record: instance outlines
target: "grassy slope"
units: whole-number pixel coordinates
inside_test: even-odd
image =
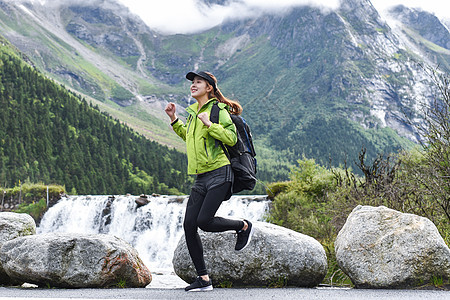
[[[407,35],[412,41],[422,49],[428,52],[434,53],[435,57],[435,63],[439,66],[441,70],[448,72],[450,71],[450,50],[441,47],[429,41],[424,38],[416,31],[410,28],[404,27],[402,32]]]

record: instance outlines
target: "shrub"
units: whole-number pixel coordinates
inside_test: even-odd
[[[18,209],[15,210],[15,212],[20,213],[26,213],[30,215],[36,221],[41,219],[47,208],[46,201],[46,200],[42,198],[36,203],[34,202],[29,204],[25,203],[20,204]]]
[[[338,268],[334,252],[334,242],[337,232],[332,222],[333,216],[329,207],[328,195],[334,193],[338,187],[336,178],[336,174],[340,174],[345,171],[341,169],[330,170],[316,164],[313,159],[308,159],[304,158],[298,161],[298,166],[293,168],[290,176],[292,181],[271,184],[270,188],[276,195],[273,200],[267,221],[302,233],[315,238],[323,245],[327,255],[329,270],[324,282],[331,284],[347,285],[351,282],[346,275]]]

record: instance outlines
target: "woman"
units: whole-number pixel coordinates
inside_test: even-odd
[[[222,147],[217,146],[216,139],[227,145],[232,146],[237,142],[236,129],[228,113],[239,114],[243,111],[240,104],[225,98],[217,87],[217,79],[209,72],[189,72],[185,77],[192,82],[190,89],[191,96],[198,101],[186,109],[189,115],[185,125],[176,115],[176,108],[174,103],[169,103],[164,110],[170,118],[173,129],[186,143],[188,160],[188,174],[196,175],[196,179],[191,191],[185,212],[184,229],[187,246],[198,276],[194,282],[185,288],[186,291],[205,291],[213,289],[205,264],[202,245],[198,232],[198,228],[208,232],[221,232],[235,229],[237,236],[236,251],[243,250],[250,241],[253,230],[251,222],[227,219],[214,216],[220,204],[231,197],[232,189],[233,174],[230,163]],[[217,100],[220,110],[218,123],[212,123],[209,118],[212,106]]]

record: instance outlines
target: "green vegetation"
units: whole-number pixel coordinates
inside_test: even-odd
[[[186,148],[184,141],[177,136],[171,129],[169,132],[168,123],[168,119],[162,120],[155,117],[156,112],[149,112],[146,109],[145,104],[138,102],[126,107],[122,107],[114,103],[107,103],[92,99],[90,103],[94,106],[99,107],[100,111],[105,112],[130,127],[150,140],[156,141],[164,145],[170,145],[179,151],[185,152]]]
[[[47,208],[46,199],[42,198],[38,201],[40,202],[27,204],[24,203],[19,205],[19,208],[14,211],[17,213],[26,213],[30,215],[35,221],[40,219],[43,215],[45,212]]]
[[[119,288],[126,288],[127,286],[126,279],[122,278],[121,279],[120,278],[116,284],[116,287]]]
[[[59,185],[46,185],[42,183],[25,183],[11,188],[1,189],[2,196],[2,204],[5,202],[19,203],[19,207],[12,211],[19,213],[26,213],[32,216],[34,220],[38,223],[41,218],[47,209],[47,187],[48,189],[48,198],[49,204],[55,204],[65,192],[64,187]]]
[[[439,276],[440,277],[433,276],[431,280],[433,285],[436,287],[442,287],[444,284],[444,280],[443,278]]]
[[[431,75],[442,95],[435,102],[424,108],[424,124],[418,127],[424,139],[422,149],[404,150],[385,155],[379,155],[373,160],[367,160],[367,149],[361,149],[355,163],[363,176],[356,175],[347,165],[345,161],[341,167],[323,167],[312,159],[302,158],[290,173],[290,181],[275,183],[269,186],[275,194],[270,212],[267,218],[268,221],[314,237],[323,245],[327,253],[329,270],[323,283],[335,285],[351,285],[350,280],[337,266],[334,250],[334,244],[337,234],[344,224],[349,213],[358,205],[385,206],[399,211],[411,213],[429,218],[437,227],[447,245],[450,245],[450,167],[450,129],[447,124],[450,117],[450,76],[432,71]],[[440,287],[443,283],[438,278],[429,278],[432,285]]]
[[[220,288],[232,288],[233,285],[231,281],[224,280],[226,281],[222,281],[217,284],[217,287]]]
[[[98,108],[88,104],[86,100],[68,91],[63,87],[56,84],[25,64],[15,53],[5,40],[0,47],[0,114],[3,121],[0,131],[0,182],[6,186],[16,185],[19,181],[38,182],[52,182],[64,185],[68,191],[75,191],[81,194],[170,193],[185,192],[189,184],[186,172],[186,158],[184,154],[148,140],[110,116],[99,112]]]
[[[122,87],[123,86],[115,85],[111,92],[111,98],[115,101],[120,102],[125,101],[129,101],[134,99],[134,95],[130,92]]]
[[[312,159],[303,158],[291,172],[290,181],[275,183],[269,186],[275,194],[267,221],[302,233],[316,238],[323,246],[326,252],[328,260],[328,273],[323,283],[334,285],[351,285],[349,278],[340,270],[335,257],[334,244],[337,234],[344,224],[348,215],[357,205],[386,206],[400,211],[412,213],[430,218],[437,226],[447,244],[450,245],[449,208],[438,207],[449,202],[440,203],[441,198],[434,198],[429,190],[422,190],[420,194],[414,191],[417,187],[427,188],[418,182],[417,178],[413,178],[411,170],[419,166],[409,152],[404,152],[396,157],[379,157],[370,165],[366,164],[364,157],[364,150],[360,154],[361,163],[360,168],[367,176],[360,177],[347,168],[332,168],[320,166]],[[421,176],[430,176],[429,173],[422,173]],[[450,194],[447,190],[447,200]]]
[[[65,188],[60,185],[46,185],[42,183],[24,183],[11,188],[0,189],[4,195],[4,198],[8,199],[12,199],[17,202],[20,202],[26,204],[30,204],[38,201],[43,198],[47,198],[47,186],[48,188],[49,200],[53,201],[60,198],[61,194],[65,194]]]
[[[286,277],[282,276],[281,276],[274,280],[270,283],[269,283],[268,287],[271,288],[282,288],[287,286],[287,281],[288,281]]]
[[[341,173],[343,170],[332,170],[316,164],[314,160],[304,158],[298,161],[298,166],[292,168],[289,182],[277,183],[268,186],[277,194],[273,200],[271,209],[267,221],[302,233],[316,238],[325,248],[328,260],[328,274],[323,283],[341,285],[350,283],[349,279],[342,274],[336,275],[339,271],[336,261],[334,251],[334,241],[337,235],[338,229],[333,224],[333,212],[330,207],[329,193],[333,193],[337,192],[337,183],[335,179],[335,172]]]

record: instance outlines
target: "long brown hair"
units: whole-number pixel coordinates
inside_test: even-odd
[[[221,92],[217,86],[217,80],[215,76],[209,72],[204,72],[207,74],[213,79],[216,84],[216,88],[215,90],[213,89],[210,93],[210,98],[214,98],[213,97],[217,98],[219,102],[224,103],[229,107],[229,112],[236,115],[240,115],[242,113],[243,109],[239,102],[235,100],[231,100],[225,97]],[[208,85],[210,84],[206,81]]]

